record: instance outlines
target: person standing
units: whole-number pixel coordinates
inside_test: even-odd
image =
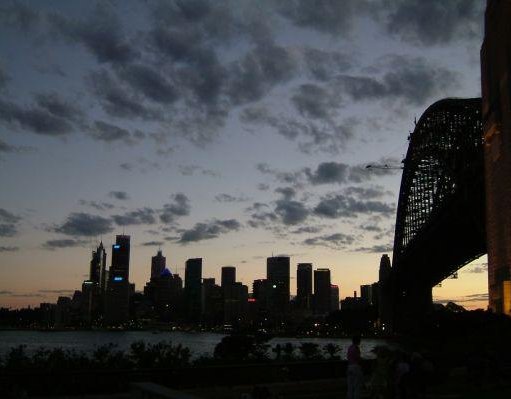
[[[347,399],[360,399],[363,382],[363,374],[361,364],[361,357],[359,345],[361,340],[359,335],[352,338],[352,345],[348,348],[347,355],[348,364],[347,373]]]

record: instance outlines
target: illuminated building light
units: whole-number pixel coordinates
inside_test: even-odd
[[[119,249],[120,247],[121,246],[117,244],[112,247],[115,249]]]
[[[123,277],[117,276],[112,280],[117,281],[123,281]]]

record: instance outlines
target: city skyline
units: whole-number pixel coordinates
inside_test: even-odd
[[[396,170],[365,170],[367,164],[387,163],[399,166],[413,122],[433,102],[445,96],[472,97],[480,95],[479,51],[482,39],[483,2],[457,2],[381,2],[349,1],[337,6],[332,1],[314,10],[298,0],[290,8],[265,0],[259,8],[248,2],[193,2],[191,9],[178,2],[128,2],[107,4],[11,1],[0,5],[0,49],[5,56],[0,63],[0,176],[0,202],[0,306],[36,305],[78,288],[88,267],[90,253],[102,235],[106,250],[112,247],[114,235],[123,232],[132,236],[131,278],[140,290],[146,281],[151,257],[159,245],[182,277],[186,258],[203,257],[203,274],[220,280],[221,266],[236,265],[238,280],[247,284],[264,274],[266,256],[289,254],[292,264],[308,262],[331,270],[332,280],[341,284],[341,298],[364,284],[377,281],[380,256],[391,248],[400,175]],[[454,300],[468,308],[484,307],[487,282],[484,259],[460,271],[459,280],[447,280],[434,292],[437,300]],[[431,20],[443,20],[440,30]]]

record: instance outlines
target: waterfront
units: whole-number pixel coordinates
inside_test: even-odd
[[[111,343],[116,344],[119,349],[126,350],[134,341],[142,341],[152,344],[163,341],[170,341],[174,344],[180,344],[192,350],[192,357],[196,358],[202,355],[212,355],[215,347],[225,335],[214,333],[192,332],[113,331],[38,331],[16,330],[0,331],[0,356],[4,356],[11,348],[25,344],[27,353],[32,353],[42,347],[49,349],[56,348],[79,351],[89,353],[99,346],[106,345]],[[334,343],[341,348],[340,354],[344,358],[351,339],[343,338],[299,338],[275,337],[267,342],[272,347],[278,344],[282,345],[289,342],[296,346],[304,342],[312,342],[318,344],[320,348],[329,343]],[[361,347],[362,356],[369,359],[374,358],[373,348],[379,345],[390,345],[386,340],[369,338],[362,340]]]

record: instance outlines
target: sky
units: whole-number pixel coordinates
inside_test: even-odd
[[[340,285],[341,297],[350,296],[361,285],[377,281],[379,261],[383,252],[391,255],[401,170],[366,168],[367,164],[398,166],[406,153],[408,136],[421,114],[430,104],[444,97],[480,97],[479,51],[482,41],[484,2],[479,0],[304,0],[46,1],[4,1],[0,2],[0,306],[13,308],[53,301],[60,295],[71,295],[87,277],[91,252],[101,239],[107,247],[108,261],[116,233],[131,235],[130,278],[141,291],[150,274],[150,259],[160,247],[172,272],[184,275],[184,261],[194,257],[203,257],[203,277],[220,277],[220,266],[236,265],[238,280],[250,286],[253,279],[265,277],[267,256],[284,254],[291,257],[291,277],[296,277],[296,263],[308,262],[331,269],[332,283]],[[486,307],[487,289],[486,259],[482,258],[460,270],[458,279],[449,279],[433,290],[437,302],[453,300],[467,308]]]

